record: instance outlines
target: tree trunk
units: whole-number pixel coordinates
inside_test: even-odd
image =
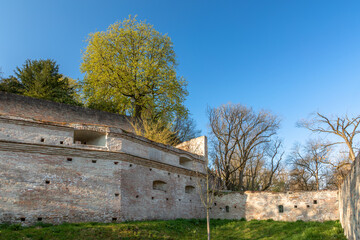
[[[210,219],[209,212],[209,208],[207,208],[207,230],[208,240],[210,240]]]

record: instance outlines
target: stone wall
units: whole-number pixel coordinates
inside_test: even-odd
[[[241,193],[225,193],[215,198],[213,206],[211,210],[211,214],[213,218],[231,219],[239,219],[244,218],[248,220],[254,219],[261,220],[272,219],[278,221],[294,221],[298,220],[311,221],[339,220],[338,195],[338,191],[323,190],[325,191],[299,192],[276,193],[274,192],[250,192],[248,191],[243,194]]]
[[[345,235],[347,236],[349,240],[355,240],[360,239],[360,173],[359,175],[360,167],[360,161],[359,155],[353,164],[351,169],[341,186],[339,190],[339,197],[340,221],[344,230]]]

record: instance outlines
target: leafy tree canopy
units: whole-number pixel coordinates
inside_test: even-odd
[[[130,16],[129,18],[111,25],[105,32],[97,32],[89,35],[87,47],[83,54],[83,61],[81,65],[81,71],[85,73],[84,84],[84,92],[88,106],[102,110],[129,115],[140,119],[145,111],[147,116],[151,113],[151,119],[156,120],[161,119],[167,122],[172,122],[176,116],[187,116],[187,110],[183,104],[188,93],[186,89],[187,82],[176,74],[176,60],[172,42],[168,36],[160,33],[144,21],[138,21]]]
[[[49,100],[57,102],[77,105],[80,103],[76,99],[76,88],[75,82],[71,81],[66,77],[59,73],[59,67],[54,60],[46,59],[48,60],[31,60],[27,59],[22,67],[17,67],[15,71],[15,76],[11,76],[0,80],[0,90],[37,98]]]

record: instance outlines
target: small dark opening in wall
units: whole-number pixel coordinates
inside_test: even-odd
[[[192,200],[189,201],[192,202]]]
[[[294,205],[294,208],[297,208],[297,205]]]
[[[113,223],[114,222],[117,221],[117,218],[112,218]]]
[[[139,198],[139,195],[136,195],[136,198]]]
[[[214,203],[214,206],[218,205],[216,204],[218,203]]]
[[[279,211],[279,213],[283,213],[284,212],[284,208],[283,205],[279,205],[278,207]]]
[[[115,166],[116,165],[120,162],[114,162]]]
[[[60,144],[63,144],[65,142],[61,141],[60,140]]]
[[[317,200],[313,200],[313,204],[317,204]]]
[[[233,207],[236,208],[236,206]]]
[[[169,199],[170,198],[166,198],[167,202]]]
[[[180,178],[180,175],[178,175],[178,178]]]
[[[72,161],[72,158],[67,158],[67,161]]]
[[[181,199],[177,199],[180,201],[181,201]]]
[[[307,208],[310,208],[310,205],[307,205]]]
[[[190,179],[191,180],[192,180],[191,176]]]
[[[92,163],[96,163],[98,161],[96,160],[92,160]]]
[[[24,217],[20,218],[21,221],[23,222],[27,219]]]
[[[42,221],[42,217],[38,217],[37,220],[38,221]]]
[[[170,173],[167,174],[170,175]]]
[[[152,201],[154,198],[155,197],[152,197]]]
[[[151,167],[149,170],[152,171]]]
[[[132,164],[129,164],[129,167],[132,167]]]
[[[50,180],[46,180],[45,182],[46,184],[50,184]]]
[[[41,137],[40,142],[44,142],[45,140],[46,139],[42,138]]]
[[[115,196],[118,197],[119,195],[119,193],[115,193]]]
[[[227,213],[228,211],[229,213],[229,206],[227,206],[225,208]]]

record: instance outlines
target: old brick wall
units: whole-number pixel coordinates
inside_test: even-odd
[[[354,162],[350,171],[341,186],[339,190],[339,195],[340,221],[344,230],[345,235],[347,236],[349,240],[356,240],[360,239],[360,173],[359,175],[360,167],[360,160],[358,156]]]
[[[129,123],[129,117],[121,115],[75,106],[53,102],[9,93],[3,92],[0,91],[0,115],[7,116],[14,116],[33,119],[47,122],[72,123],[93,124],[106,125],[121,128],[128,131],[132,131],[132,127]]]
[[[105,222],[129,220],[195,218],[204,218],[204,211],[197,193],[197,180],[198,174],[189,167],[180,165],[180,158],[185,158],[197,164],[205,164],[203,157],[194,155],[178,149],[155,143],[145,139],[113,129],[112,134],[109,128],[82,125],[74,127],[82,130],[87,129],[104,132],[108,143],[104,146],[97,146],[78,144],[74,144],[74,128],[48,123],[44,124],[23,119],[7,119],[1,116],[0,121],[0,222],[20,223],[27,225],[40,221],[53,223],[90,221]],[[164,184],[164,189],[154,189],[154,184],[157,180]],[[186,191],[187,187],[195,191]]]
[[[278,221],[294,221],[298,220],[311,221],[339,220],[338,195],[338,191],[323,190],[325,191],[297,192],[278,193],[270,192],[245,192],[244,194],[240,193],[225,193],[215,198],[214,205],[211,210],[212,216],[214,218],[233,219],[239,219],[244,218],[248,220],[255,219],[259,220],[272,219]],[[283,208],[283,212],[279,212],[279,208]]]

